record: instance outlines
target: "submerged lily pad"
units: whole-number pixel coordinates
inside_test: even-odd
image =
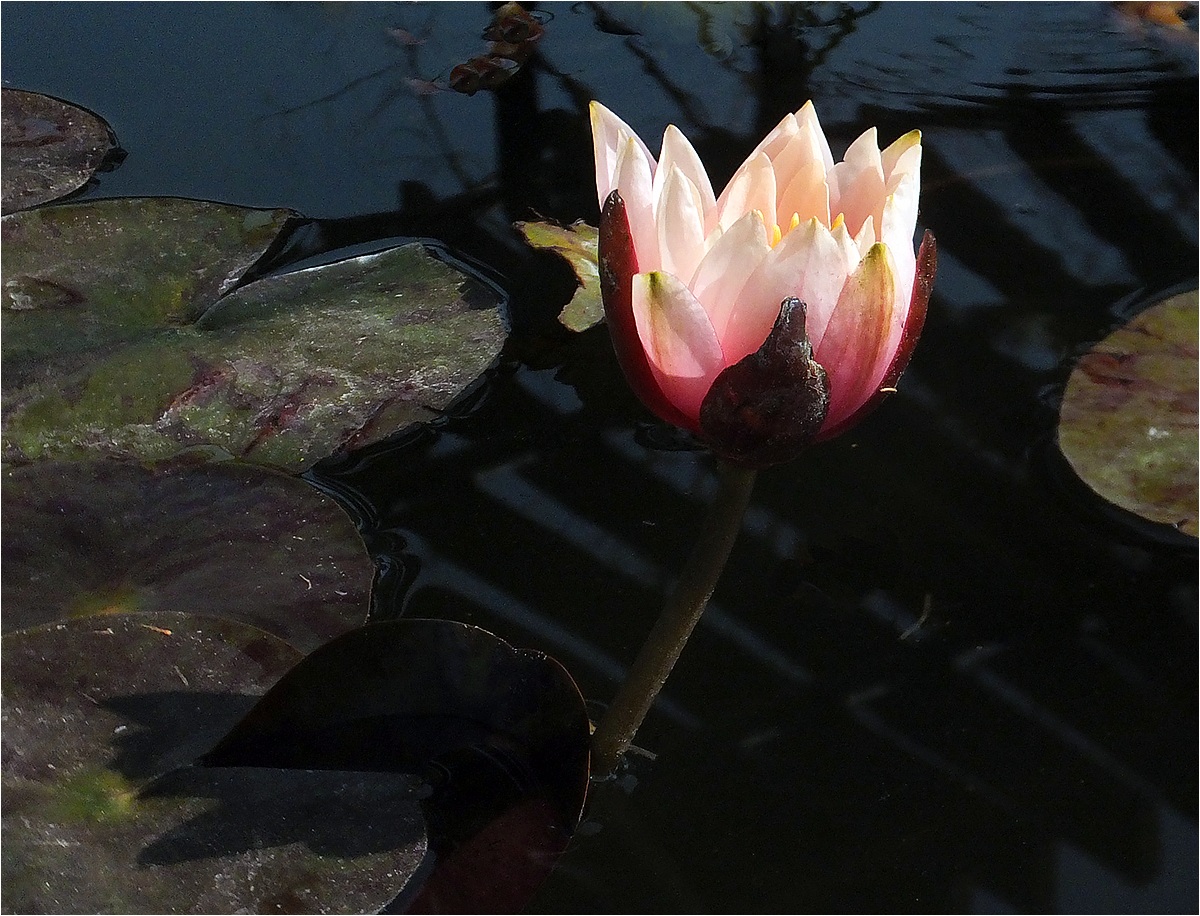
[[[511,912],[527,901],[564,849],[581,814],[588,783],[590,725],[581,695],[563,667],[542,653],[516,650],[486,630],[445,620],[402,620],[368,625],[322,647],[290,671],[206,758],[208,764],[417,772],[428,776],[435,790],[424,806],[439,864],[405,911]]]
[[[542,653],[514,648],[484,629],[447,620],[412,619],[368,624],[323,646],[289,672],[208,758],[213,764],[358,769],[424,767],[429,761],[470,748],[490,748],[501,758],[518,765],[549,798],[570,827],[578,819],[586,795],[590,726],[583,700],[571,677],[559,663]],[[349,735],[374,735],[370,741],[350,740]]]
[[[604,316],[600,290],[598,266],[598,230],[581,220],[568,227],[562,227],[548,222],[519,222],[515,225],[532,247],[555,251],[571,264],[579,283],[579,288],[559,316],[559,321],[570,330],[583,331],[597,324]]]
[[[378,910],[400,890],[425,858],[424,829],[411,777],[379,774],[198,768],[187,765],[209,747],[299,655],[283,642],[245,624],[181,614],[154,614],[79,620],[9,635],[3,638],[3,876],[6,910],[30,912],[313,912]]]
[[[1149,308],[1095,346],[1079,362],[1070,377],[1060,411],[1059,446],[1077,474],[1093,490],[1107,500],[1146,519],[1169,525],[1196,537],[1198,488],[1197,408],[1199,395],[1197,338],[1200,319],[1196,290],[1170,298]]]
[[[202,464],[167,463],[153,466],[116,462],[42,462],[5,471],[3,485],[5,530],[2,568],[5,631],[76,617],[108,613],[182,611],[236,619],[260,626],[306,651],[362,623],[366,617],[374,567],[351,520],[335,502],[302,480],[261,468],[229,462]]]
[[[5,213],[47,202],[71,193],[86,184],[116,144],[109,125],[95,114],[61,100],[33,92],[4,88],[0,93],[0,116],[3,122],[0,137],[0,180],[2,184],[2,209]]]
[[[196,224],[195,201],[134,200],[45,209],[6,218],[5,359],[5,457],[10,461],[101,456],[160,459],[197,447],[296,471],[347,446],[367,444],[441,411],[497,356],[505,335],[494,293],[414,245],[252,282],[217,300],[245,269],[211,271],[219,256],[211,244],[256,221],[273,238],[279,213],[226,208],[224,229],[215,225],[216,215],[201,215],[213,225],[206,236]],[[177,238],[144,237],[147,225],[167,222],[181,213]],[[207,271],[203,285],[195,279],[201,265]]]

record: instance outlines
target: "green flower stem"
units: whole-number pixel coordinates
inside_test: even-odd
[[[711,596],[739,532],[756,476],[756,471],[731,466],[721,462],[718,466],[718,491],[705,519],[699,538],[678,580],[666,599],[663,610],[611,705],[600,721],[592,737],[592,777],[599,780],[609,776],[627,750],[636,732],[666,680]]]

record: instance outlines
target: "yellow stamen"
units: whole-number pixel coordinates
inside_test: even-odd
[[[844,213],[838,213],[830,227],[830,231],[834,231],[844,224]]]
[[[771,247],[773,247],[779,243],[783,234],[778,224],[773,224],[772,230]]]
[[[800,223],[800,218],[798,212],[794,212],[791,218],[788,231],[794,230]]]

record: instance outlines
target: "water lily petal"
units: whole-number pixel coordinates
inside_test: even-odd
[[[626,207],[618,192],[614,191],[607,200],[602,212],[598,236],[599,278],[606,323],[618,362],[630,386],[644,404],[661,418],[675,425],[689,427],[691,420],[676,408],[663,391],[650,364],[639,333],[633,307],[633,280],[639,270],[633,239],[629,229]]]
[[[692,276],[705,252],[704,214],[701,193],[681,169],[672,168],[663,186],[663,194],[658,206],[656,218],[661,270],[686,280]]]
[[[778,315],[779,303],[792,296],[806,303],[808,336],[815,342],[823,334],[851,267],[848,252],[819,221],[813,219],[789,232],[766,256],[746,282],[737,298],[721,340],[729,361],[734,362],[755,351],[762,343]]]
[[[894,185],[891,179],[899,173],[905,173],[919,169],[921,158],[920,150],[922,136],[920,130],[912,130],[900,137],[881,152],[881,162],[884,173],[889,182],[889,191]]]
[[[837,187],[837,203],[831,203],[831,209],[843,214],[850,233],[857,233],[868,215],[875,215],[877,226],[881,217],[884,198],[884,173],[875,128],[869,128],[848,148],[843,161],[836,164],[833,170]]]
[[[703,163],[685,135],[675,125],[669,125],[664,134],[662,147],[654,182],[654,200],[661,201],[664,192],[666,176],[676,168],[691,181],[699,193],[704,220],[704,230],[710,233],[717,225],[715,194]]]
[[[887,246],[879,243],[869,251],[845,285],[819,344],[815,348],[816,359],[827,371],[830,389],[830,405],[825,424],[832,425],[852,414],[876,391],[893,355],[888,349],[893,330],[893,319],[897,299],[895,276]]]
[[[713,380],[725,365],[724,354],[704,308],[682,281],[670,274],[657,271],[634,276],[632,306],[640,338],[656,380],[673,405],[691,421],[691,427],[696,428],[701,403]]]
[[[802,128],[807,125],[817,145],[830,189],[831,199],[835,199],[837,195],[836,181],[833,176],[834,168],[834,160],[825,133],[821,127],[813,104],[809,100],[796,114],[797,122]]]
[[[917,263],[912,242],[916,219],[917,199],[916,187],[919,182],[919,176],[908,174],[904,179],[895,193],[889,196],[884,206],[880,239],[891,251],[896,272],[897,286],[902,303],[903,311],[907,311],[909,293],[912,289]]]
[[[633,139],[646,159],[650,173],[654,172],[655,160],[636,132],[620,118],[598,102],[592,101],[589,106],[593,143],[599,204],[603,207],[611,191],[617,187],[616,178],[617,162],[629,138]]]
[[[876,237],[874,220],[874,216],[868,216],[858,233],[854,238],[854,243],[863,257],[877,241]]]
[[[721,228],[727,229],[745,214],[757,209],[773,222],[776,211],[776,187],[775,174],[770,160],[765,153],[759,152],[740,167],[722,193],[717,203],[718,217]]]
[[[782,218],[790,219],[792,214],[796,214],[802,224],[814,217],[828,227],[830,220],[829,204],[830,194],[823,167],[819,161],[811,161],[796,170],[779,195],[778,212]]]
[[[654,216],[651,192],[653,176],[649,164],[637,145],[633,137],[626,139],[617,161],[614,177],[614,190],[618,191],[625,203],[629,226],[637,252],[640,267],[645,270],[653,270],[659,268],[658,234]]]
[[[724,337],[731,312],[748,278],[771,250],[764,223],[758,214],[752,212],[746,214],[723,233],[701,261],[691,279],[689,286],[708,314],[719,340]]]
[[[772,129],[754,149],[747,158],[747,162],[761,154],[765,154],[773,162],[784,148],[793,140],[799,131],[800,127],[795,114],[788,114]]]
[[[916,258],[917,266],[901,337],[888,367],[880,381],[880,385],[861,406],[845,417],[824,424],[815,441],[825,441],[835,437],[855,425],[878,405],[897,382],[907,365],[923,327],[936,269],[936,244],[933,234],[927,230]]]

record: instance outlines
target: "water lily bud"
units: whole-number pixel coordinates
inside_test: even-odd
[[[927,231],[918,253],[912,249],[919,193],[920,132],[911,131],[881,152],[873,128],[860,136],[836,165],[811,103],[787,117],[761,142],[717,197],[699,157],[681,132],[668,126],[657,162],[630,127],[595,101],[591,107],[598,194],[603,209],[599,242],[600,290],[619,363],[636,394],[662,419],[692,431],[726,459],[755,468],[789,460],[811,443],[835,436],[856,423],[895,383],[907,363],[922,326],[936,264],[935,242]]]

